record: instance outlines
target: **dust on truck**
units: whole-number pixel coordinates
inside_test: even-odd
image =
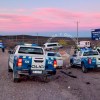
[[[10,72],[13,71],[13,81],[15,82],[19,82],[20,80],[20,76],[22,75],[35,76],[40,75],[40,76],[42,75],[46,80],[48,76],[55,75],[56,73],[56,68],[57,64],[56,60],[48,59],[46,59],[45,52],[43,48],[38,46],[34,46],[30,44],[31,45],[27,44],[29,45],[17,45],[14,49],[9,51],[8,67],[8,71]]]

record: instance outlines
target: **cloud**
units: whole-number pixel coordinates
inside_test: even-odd
[[[28,10],[26,9],[20,9],[16,10],[15,14],[10,14],[12,13],[6,14],[2,14],[1,12],[0,17],[0,22],[1,26],[0,27],[0,31],[28,31],[26,32],[31,31],[37,31],[35,32],[44,31],[59,31],[72,30],[76,30],[76,23],[77,19],[79,22],[79,26],[80,30],[91,29],[91,28],[95,28],[100,26],[100,21],[99,17],[100,19],[100,14],[95,13],[79,12],[68,11],[64,9],[52,8],[40,8],[33,10],[31,14],[27,14]],[[16,12],[20,12],[23,14],[16,14]],[[26,14],[24,13],[25,11],[26,13]]]
[[[95,20],[96,19],[100,20],[100,13],[96,13],[92,16]]]
[[[21,9],[17,9],[14,11],[22,13],[29,11],[27,9],[19,8]]]
[[[83,13],[80,13],[68,11],[64,9],[50,8],[39,8],[34,12],[33,13],[34,17],[35,15],[39,17],[43,17],[47,19],[47,18],[51,19],[50,18],[53,20],[54,19],[64,19],[65,20],[70,19],[74,19],[78,20],[80,18],[84,17]]]

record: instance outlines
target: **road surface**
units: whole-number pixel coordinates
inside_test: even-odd
[[[100,71],[96,70],[95,71],[91,70],[89,73],[85,74],[81,72],[81,68],[69,68],[68,70],[68,61],[67,57],[64,57],[64,67],[63,69],[59,69],[57,70],[57,74],[53,77],[52,77],[50,82],[46,83],[42,82],[40,77],[30,77],[32,78],[23,77],[21,82],[19,83],[13,83],[12,77],[12,73],[10,73],[7,71],[8,59],[8,53],[2,53],[0,50],[0,100],[100,100]],[[71,77],[74,76],[76,77]]]

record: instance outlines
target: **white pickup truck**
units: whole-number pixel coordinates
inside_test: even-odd
[[[8,65],[8,70],[9,72],[13,71],[13,81],[15,82],[19,82],[20,78],[21,73],[22,74],[31,76],[38,75],[42,75],[46,77],[46,79],[48,75],[55,75],[56,73],[56,69],[57,61],[55,60],[49,59],[47,60],[45,56],[45,52],[43,48],[38,46],[34,46],[30,44],[31,45],[27,44],[29,45],[17,45],[14,49],[9,51],[10,56],[9,54]]]
[[[76,54],[72,55],[72,57],[70,59],[70,63],[71,67],[78,66],[82,67],[82,71],[85,73],[89,70],[87,69],[96,68],[100,68],[100,55],[98,51],[96,50],[87,50],[83,51],[78,51],[74,53]]]

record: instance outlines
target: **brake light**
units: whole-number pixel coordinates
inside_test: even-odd
[[[57,61],[55,59],[53,64],[54,66],[55,69],[57,66]]]
[[[17,62],[17,66],[20,67],[22,66],[22,60],[23,62],[22,58],[19,58]]]
[[[90,64],[92,63],[92,59],[90,57],[88,60],[89,65]]]

